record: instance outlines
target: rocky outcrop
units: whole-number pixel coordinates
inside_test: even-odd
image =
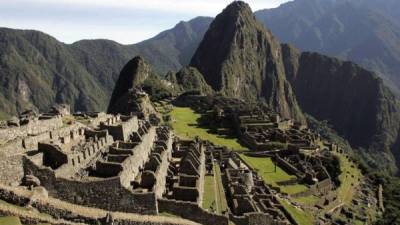
[[[281,56],[280,44],[269,31],[265,29],[263,25],[257,22],[249,6],[245,2],[236,1],[231,4],[220,14],[216,18],[212,23],[204,38],[191,61],[191,66],[195,67],[203,74],[206,81],[214,90],[227,96],[245,99],[251,101],[264,100],[284,117],[303,121],[303,116],[292,91],[291,85],[285,78],[283,62]]]
[[[145,111],[149,113],[153,112],[149,98],[145,92],[141,90],[143,85],[147,79],[154,79],[154,77],[157,77],[153,72],[149,64],[141,57],[137,56],[131,60],[126,64],[122,70],[114,88],[110,102],[108,108],[108,113],[112,113],[116,114],[118,113],[127,115],[133,112],[141,112]]]
[[[113,106],[114,103],[126,93],[127,93],[129,89],[136,88],[138,87],[144,82],[151,72],[150,67],[144,60],[142,57],[138,56],[131,60],[126,64],[122,70],[114,88],[110,101],[109,108]]]
[[[168,81],[171,88],[175,94],[181,94],[185,92],[193,91],[197,91],[204,95],[210,94],[214,93],[213,92],[212,88],[208,85],[204,79],[203,75],[195,68],[191,67],[185,67],[182,69],[177,73],[173,73],[171,72],[166,75],[166,80]]]

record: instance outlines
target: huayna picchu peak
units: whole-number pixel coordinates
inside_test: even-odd
[[[294,118],[299,121],[304,121],[304,118],[293,93],[290,83],[286,80],[279,42],[273,36],[263,25],[257,22],[248,4],[237,0],[224,9],[222,13],[217,16],[210,26],[191,61],[191,65],[199,70],[203,75],[208,84],[216,91],[221,93],[226,96],[238,98],[253,101],[262,100],[270,105],[284,117],[289,118]]]
[[[385,48],[398,42],[379,44],[382,40],[396,40],[399,5],[393,0],[386,0],[376,4],[369,0],[293,0],[273,9],[261,10],[253,13],[252,8],[264,3],[233,1],[214,18],[199,16],[160,33],[153,38],[133,45],[123,45],[111,40],[82,40],[68,45],[40,32],[0,28],[0,103],[0,225],[320,225],[400,225],[400,102],[388,77],[364,68],[387,68],[396,63],[394,51]],[[182,7],[175,7],[172,1],[158,1],[158,6],[172,11],[159,16],[153,6],[138,10],[143,0],[136,0],[134,16],[141,19],[129,25],[129,29],[138,22],[143,26],[149,23],[140,10],[154,10],[153,22],[183,15]],[[311,42],[316,45],[337,47],[339,59],[325,55],[326,51],[308,52],[302,44]],[[343,60],[360,48],[366,48],[363,56],[357,59],[371,62],[371,66]],[[184,7],[198,6],[211,12],[220,3],[185,1]],[[125,16],[133,8],[105,7],[110,16],[118,9],[118,15]],[[279,39],[287,35],[296,37],[294,43],[282,43]],[[101,10],[95,6],[96,18],[102,18]],[[390,13],[385,22],[381,17],[384,13]],[[365,47],[364,35],[371,48]],[[371,32],[364,31],[370,25]]]
[[[301,52],[294,47],[286,44],[281,44],[262,24],[257,21],[248,4],[241,2],[234,2],[217,16],[210,26],[192,59],[191,66],[196,67],[203,75],[207,83],[216,91],[226,96],[252,101],[264,101],[268,104],[282,116],[304,122],[304,112],[320,120],[329,121],[340,135],[344,136],[354,148],[362,148],[373,154],[376,160],[370,164],[379,168],[380,163],[376,164],[375,161],[384,162],[380,165],[389,165],[390,170],[396,171],[395,155],[400,155],[395,144],[398,139],[400,116],[399,102],[374,73],[364,69],[353,63],[339,60],[316,53]],[[360,150],[362,157],[370,157],[362,153],[366,151]]]

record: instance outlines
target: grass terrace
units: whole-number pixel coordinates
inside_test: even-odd
[[[172,127],[177,135],[182,138],[187,139],[192,139],[198,136],[203,140],[207,140],[218,146],[224,146],[232,150],[239,151],[243,151],[248,150],[246,147],[240,144],[237,138],[229,137],[225,135],[219,135],[211,133],[209,129],[202,127],[198,126],[198,120],[200,119],[201,115],[195,112],[191,108],[178,107],[174,107],[172,111],[168,114],[173,118],[171,123]]]
[[[17,217],[9,216],[5,216],[7,217],[0,217],[0,225],[21,225],[20,219]]]
[[[286,200],[280,199],[282,200],[279,200],[282,205],[288,212],[299,225],[310,225],[314,224],[313,217],[313,215],[302,210],[298,208],[297,208],[291,204]]]
[[[280,186],[276,183],[278,182],[288,180],[294,178],[296,177],[291,175],[290,175],[278,166],[276,168],[276,172],[275,169],[275,165],[270,157],[255,157],[247,156],[241,153],[240,157],[248,164],[254,169],[258,172],[259,175],[263,178],[266,183],[276,187]]]
[[[239,156],[248,164],[259,173],[257,174],[260,175],[266,183],[274,187],[279,187],[282,193],[290,194],[294,194],[305,191],[309,188],[306,186],[301,184],[289,185],[278,185],[277,182],[285,181],[292,179],[296,177],[287,173],[281,168],[278,165],[275,172],[275,165],[271,158],[257,157],[253,157],[242,154]]]
[[[359,184],[359,180],[362,176],[361,172],[355,164],[347,159],[345,154],[335,153],[339,158],[340,160],[340,165],[342,172],[340,176],[339,177],[340,182],[341,180],[341,184],[337,191],[338,197],[343,203],[347,204],[351,204],[351,202],[356,191],[356,188]]]
[[[288,194],[293,194],[305,191],[309,188],[302,184],[288,185],[283,186],[276,183],[294,178],[296,176],[290,175],[278,166],[277,165],[275,173],[275,166],[271,158],[253,157],[247,156],[241,153],[240,157],[248,164],[254,169],[256,170],[266,183],[274,187],[279,187],[281,192]],[[313,224],[313,215],[309,213],[297,208],[285,200],[279,200],[284,207],[299,225],[309,225]],[[300,203],[311,203],[318,201],[318,198],[314,196],[301,197],[303,198],[295,199]]]
[[[320,201],[319,197],[312,195],[310,195],[310,196],[294,198],[294,202],[295,201],[301,204],[308,206],[313,206],[318,203],[319,199]]]
[[[205,176],[204,186],[203,201],[202,207],[210,211],[214,211],[218,214],[222,214],[228,208],[222,182],[221,173],[218,163],[214,163],[213,171],[214,175],[209,175]]]
[[[211,212],[216,209],[216,202],[215,183],[215,179],[213,175],[206,175],[204,178],[204,185],[203,200],[202,207],[207,210],[211,211]]]

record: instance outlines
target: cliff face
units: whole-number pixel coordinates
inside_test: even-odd
[[[210,94],[214,93],[213,92],[212,88],[208,85],[204,79],[203,75],[195,68],[191,67],[183,67],[179,72],[175,73],[169,73],[166,75],[166,79],[170,84],[171,89],[176,93],[174,94],[179,94],[190,91],[197,91],[205,95]]]
[[[313,51],[347,60],[355,62],[370,70],[376,71],[377,73],[396,94],[400,94],[400,18],[399,10],[400,2],[395,0],[378,1],[373,0],[296,0],[283,4],[277,8],[261,10],[256,13],[256,17],[271,30],[278,39],[286,43],[292,43],[297,47],[305,51]]]
[[[215,19],[210,26],[191,61],[191,66],[195,67],[203,74],[206,81],[214,90],[227,96],[245,99],[251,101],[259,100],[263,99],[272,107],[284,117],[304,121],[304,118],[298,105],[290,84],[285,77],[280,45],[270,32],[263,27],[263,25],[257,22],[250,8],[246,3],[240,2],[233,2],[220,14]]]
[[[399,103],[391,92],[384,85],[382,80],[373,73],[351,62],[344,62],[337,59],[328,57],[315,53],[311,53],[307,52],[301,53],[296,49],[288,45],[282,45],[283,58],[285,58],[285,66],[288,79],[291,83],[300,106],[303,111],[311,115],[319,120],[327,120],[337,132],[346,138],[354,148],[362,148],[372,154],[375,161],[385,163],[379,166],[388,165],[394,170],[394,160],[393,155],[398,155],[400,153],[394,145],[396,141],[399,129],[400,113]]]

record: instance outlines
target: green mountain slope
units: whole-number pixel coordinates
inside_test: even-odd
[[[11,115],[21,112],[26,109],[31,108],[42,110],[48,110],[53,103],[69,103],[74,110],[90,111],[95,110],[106,110],[110,96],[121,69],[130,59],[137,55],[142,55],[150,64],[154,65],[155,71],[162,75],[171,70],[178,71],[187,63],[197,47],[212,19],[205,17],[199,17],[187,22],[181,22],[171,29],[163,32],[153,38],[134,45],[123,45],[107,40],[84,40],[68,45],[61,42],[41,32],[35,31],[0,28],[0,86],[0,113]]]
[[[101,108],[106,105],[98,99],[106,98],[106,92],[91,75],[75,59],[67,47],[53,38],[43,33],[34,31],[22,31],[7,29],[0,29],[0,40],[0,78],[2,87],[1,92],[2,100],[1,111],[9,114],[22,111],[33,106],[41,109],[45,109],[54,102],[69,102],[75,109],[88,110],[95,108]]]

